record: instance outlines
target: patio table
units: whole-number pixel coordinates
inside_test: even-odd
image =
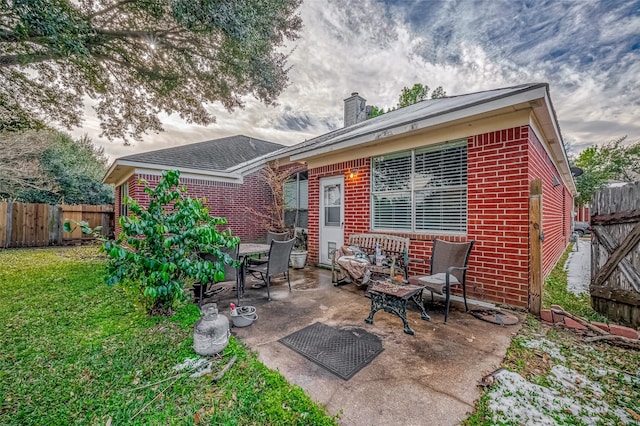
[[[382,309],[386,312],[395,314],[402,319],[405,333],[414,335],[414,331],[409,325],[406,316],[406,304],[408,300],[412,300],[417,304],[421,311],[421,320],[430,321],[430,317],[425,310],[422,295],[424,286],[393,282],[386,280],[382,281],[374,281],[368,290],[366,295],[371,299],[371,308],[369,316],[365,319],[365,323],[372,324],[374,315],[378,310]]]
[[[245,281],[246,277],[246,266],[247,260],[250,256],[255,255],[267,254],[270,250],[270,244],[254,243],[240,243],[238,255],[241,263],[240,278],[237,283],[237,291],[238,305],[241,306],[241,298],[244,294]]]

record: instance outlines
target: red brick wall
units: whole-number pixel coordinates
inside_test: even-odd
[[[410,257],[425,260],[412,263],[410,269],[411,275],[428,273],[428,262],[431,255],[432,241],[435,237],[451,241],[475,240],[467,275],[468,293],[470,297],[520,307],[527,307],[529,278],[528,209],[529,184],[532,175],[539,175],[546,183],[544,187],[544,209],[545,221],[544,266],[546,274],[557,260],[567,243],[562,231],[567,229],[570,207],[566,211],[566,220],[562,220],[562,204],[567,208],[574,201],[564,185],[553,188],[550,175],[554,168],[544,152],[533,148],[539,145],[528,125],[479,135],[468,138],[468,228],[466,236],[399,233],[392,234],[411,238]],[[345,184],[345,241],[351,233],[370,232],[370,157],[309,170],[309,262],[318,263],[319,203],[319,179],[343,174]],[[349,178],[349,172],[357,166],[359,175],[354,179]]]
[[[319,258],[319,182],[321,178],[344,175],[344,226],[345,240],[351,233],[369,232],[370,195],[370,158],[365,158],[308,170],[308,215],[308,262],[317,265]],[[354,178],[350,178],[349,173],[357,167],[358,171]]]
[[[523,126],[474,136],[468,139],[468,239],[477,240],[471,256],[467,278],[469,283],[468,292],[470,296],[505,304],[524,307],[528,302],[528,192],[529,183],[527,177],[527,127]]]
[[[259,210],[264,209],[271,203],[271,197],[269,189],[260,172],[256,172],[244,177],[244,184],[208,181],[203,179],[180,178],[181,185],[185,185],[190,196],[206,199],[205,205],[210,209],[210,214],[220,217],[225,217],[228,221],[228,225],[232,230],[234,235],[240,237],[242,241],[263,241],[267,231],[261,227],[255,217],[247,211],[247,206],[251,206]],[[161,177],[157,175],[135,174],[129,180],[129,195],[144,205],[148,205],[148,195],[143,191],[144,185],[138,183],[138,179],[142,178],[149,182],[150,186],[155,187]],[[120,201],[118,191],[116,197],[116,222],[118,222]],[[116,233],[121,232],[120,228],[116,226]]]
[[[542,199],[543,212],[542,229],[544,233],[543,252],[543,276],[547,275],[553,268],[557,260],[561,256],[567,245],[569,240],[573,200],[565,185],[561,183],[557,186],[553,187],[554,175],[559,183],[561,180],[559,174],[536,135],[529,128],[529,180],[541,179],[543,192]]]

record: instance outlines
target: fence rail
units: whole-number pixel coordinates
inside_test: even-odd
[[[591,221],[594,237],[592,244],[592,263],[591,267],[592,277],[590,287],[592,305],[595,310],[605,315],[612,320],[627,323],[635,327],[640,326],[640,183],[612,188],[607,188],[594,194],[591,212]]]
[[[94,236],[83,234],[79,227],[70,233],[64,232],[63,225],[66,220],[84,221],[88,222],[90,227],[102,226],[101,233],[106,236],[111,236],[113,232],[113,225],[114,217],[113,206],[107,205],[96,206],[90,205],[56,205],[1,202],[0,207],[0,248],[31,247],[37,247],[53,245],[60,245],[92,240]]]

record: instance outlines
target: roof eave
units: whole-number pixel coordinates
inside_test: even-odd
[[[139,172],[150,171],[148,172],[160,173],[165,170],[177,168],[160,164],[152,164],[120,159],[116,159],[112,164],[109,169],[103,180],[104,183],[116,184],[121,183],[121,179],[119,179],[122,175],[129,174],[134,171]],[[242,173],[226,171],[209,171],[198,169],[179,167],[178,170],[183,174],[188,174],[194,177],[202,177],[203,179],[220,180],[230,182],[243,183],[243,177]],[[118,168],[122,168],[123,173],[116,173]]]
[[[475,104],[457,108],[444,112],[431,115],[415,120],[403,122],[380,129],[355,137],[349,137],[349,134],[342,135],[332,142],[317,148],[291,154],[291,160],[305,160],[317,156],[324,155],[333,151],[352,147],[385,138],[396,136],[410,132],[419,131],[442,124],[459,120],[463,120],[484,113],[532,101],[546,96],[546,84],[540,84],[523,91],[479,102]]]

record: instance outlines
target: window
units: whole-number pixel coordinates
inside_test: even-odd
[[[128,208],[124,198],[129,196],[129,191],[128,182],[125,182],[125,183],[119,186],[120,204],[120,216],[128,216]]]
[[[373,158],[372,166],[372,216],[374,229],[397,230],[416,232],[466,232],[467,214],[467,147],[466,140],[462,140]]]
[[[308,228],[308,175],[306,171],[296,174],[284,184],[285,210],[285,226],[292,227]]]

